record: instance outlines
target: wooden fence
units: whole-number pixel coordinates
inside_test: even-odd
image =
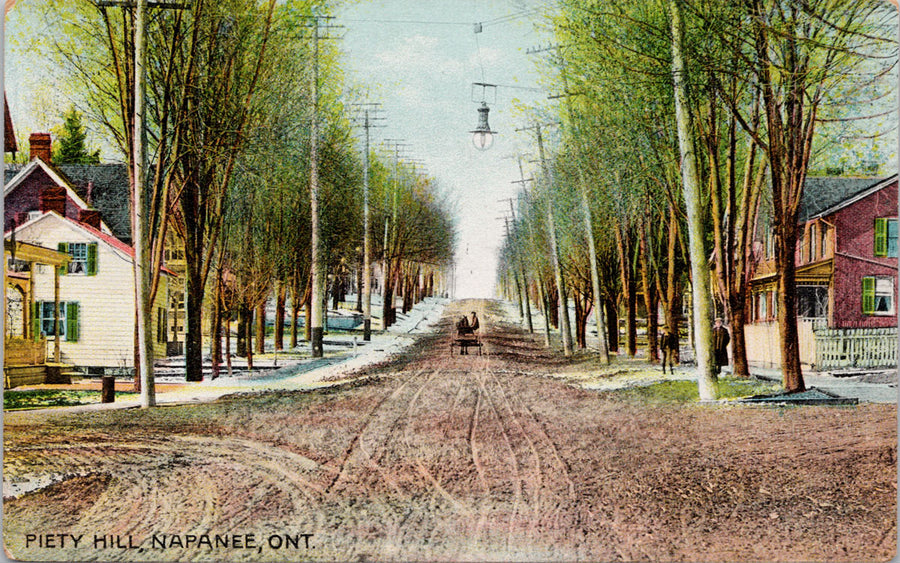
[[[816,351],[816,366],[818,370],[848,367],[868,368],[895,367],[898,363],[898,329],[894,328],[815,329]]]

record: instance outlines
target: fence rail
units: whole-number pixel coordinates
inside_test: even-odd
[[[897,366],[898,360],[898,329],[894,328],[845,329],[815,329],[816,353],[816,369],[828,369],[848,367],[873,368]]]

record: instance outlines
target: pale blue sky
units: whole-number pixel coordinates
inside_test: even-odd
[[[508,203],[500,200],[514,196],[519,187],[511,182],[520,179],[516,153],[532,150],[527,136],[514,130],[527,124],[529,117],[513,107],[546,101],[546,92],[532,89],[538,86],[535,55],[527,55],[526,50],[548,40],[535,30],[541,4],[509,0],[482,1],[410,0],[363,1],[337,13],[336,23],[346,26],[341,46],[346,55],[348,76],[355,82],[373,85],[372,100],[383,104],[386,127],[375,132],[381,138],[404,138],[410,145],[408,156],[424,160],[428,170],[459,203],[459,245],[457,255],[457,297],[492,296],[496,272],[497,254],[505,229],[501,216],[508,211]],[[491,149],[481,152],[473,147],[469,131],[476,127],[479,101],[473,101],[472,82],[498,83],[495,103],[489,91],[490,125],[498,134]],[[477,37],[474,31],[475,22],[485,22]],[[481,90],[474,91],[475,99],[480,101]]]

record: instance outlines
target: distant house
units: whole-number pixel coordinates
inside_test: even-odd
[[[824,369],[843,367],[875,367],[896,366],[898,237],[898,182],[896,176],[886,179],[860,178],[809,178],[806,183],[800,209],[801,234],[795,255],[801,363]],[[745,327],[749,362],[759,365],[781,365],[777,322],[776,275],[774,259],[774,244],[769,229],[761,228],[755,247],[756,266],[750,284],[748,309],[750,324]]]

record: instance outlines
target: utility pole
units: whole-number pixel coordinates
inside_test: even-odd
[[[544,316],[544,342],[546,349],[551,346],[549,322],[549,318],[547,315],[547,306],[548,300],[545,291],[544,277],[539,270],[537,273],[537,282],[539,302],[539,309]],[[526,187],[526,182],[535,182],[533,177],[525,179],[521,157],[518,160],[521,180],[511,182],[513,183],[522,183],[522,193],[527,200],[530,200],[530,196]],[[528,233],[532,240],[535,240],[534,226],[528,221]],[[522,267],[525,272],[524,263],[523,262]]]
[[[564,355],[569,358],[573,354],[572,339],[569,322],[567,297],[565,290],[564,281],[560,262],[553,207],[553,181],[551,172],[545,156],[540,124],[518,130],[535,129],[539,152],[539,158],[544,176],[547,189],[546,203],[547,207],[547,220],[551,250],[551,262],[554,270],[554,274],[559,296],[560,330],[562,338]]]
[[[141,404],[144,409],[155,405],[155,378],[153,372],[153,347],[151,337],[151,312],[152,304],[148,303],[150,283],[150,249],[148,233],[145,228],[145,185],[147,162],[145,118],[146,66],[146,22],[147,0],[138,0],[135,15],[135,73],[133,155],[134,177],[134,221],[133,230],[135,254],[134,261],[134,274],[136,289],[136,305],[138,312],[138,332],[141,390]]]
[[[370,103],[360,104],[364,107],[363,125],[365,132],[364,179],[363,185],[364,193],[364,232],[363,291],[364,341],[371,341],[371,288],[372,282],[371,271],[370,209],[369,177],[370,167],[370,128],[374,126],[370,120],[379,118],[370,116],[370,111],[376,111],[380,104]]]
[[[311,90],[313,103],[310,133],[310,198],[311,220],[311,266],[312,272],[310,304],[311,308],[310,336],[311,340],[311,355],[315,358],[323,356],[323,344],[326,289],[327,278],[323,261],[324,255],[320,230],[319,201],[318,138],[319,134],[318,119],[318,103],[319,45],[320,19],[333,19],[333,17],[313,14],[313,66]],[[340,27],[328,25],[326,29]]]
[[[519,238],[518,227],[515,222],[515,209],[511,197],[509,203],[512,220],[512,224],[511,235],[513,244],[516,249],[515,255],[517,260],[523,285],[522,290],[523,297],[522,297],[527,328],[530,333],[534,333],[530,300],[528,289],[528,280],[524,263],[524,258],[519,245]],[[523,183],[525,181],[521,166],[521,159],[519,159],[520,171]]]
[[[510,251],[511,269],[514,282],[519,315],[520,315],[520,322],[524,320],[525,315],[522,292],[522,287],[519,275],[517,271],[516,264],[517,260],[515,256],[516,251],[515,246],[515,241],[512,235],[512,231],[510,225],[510,217],[503,216],[507,239],[510,245]]]
[[[135,254],[133,264],[139,364],[136,368],[139,372],[141,403],[142,408],[148,408],[156,405],[152,329],[152,304],[149,299],[152,270],[149,234],[145,224],[147,204],[145,190],[148,161],[146,145],[146,74],[147,54],[146,50],[147,12],[151,3],[147,0],[103,0],[96,5],[102,8],[116,6],[134,8],[134,94],[133,116],[134,124],[132,150],[133,186],[132,232]],[[168,2],[152,2],[153,7],[164,9],[185,9],[186,5]]]
[[[395,274],[390,269],[390,259],[389,250],[390,244],[389,225],[393,225],[395,237],[397,234],[398,202],[399,182],[399,159],[401,147],[411,146],[400,139],[385,139],[384,143],[394,152],[394,179],[392,183],[391,204],[388,200],[388,194],[385,192],[385,222],[384,231],[383,264],[382,271],[383,275],[382,292],[383,310],[382,317],[383,329],[387,329],[393,321],[388,318],[388,313],[394,309],[394,292],[388,292],[389,278]],[[392,214],[388,217],[387,212],[388,205],[392,205]]]

